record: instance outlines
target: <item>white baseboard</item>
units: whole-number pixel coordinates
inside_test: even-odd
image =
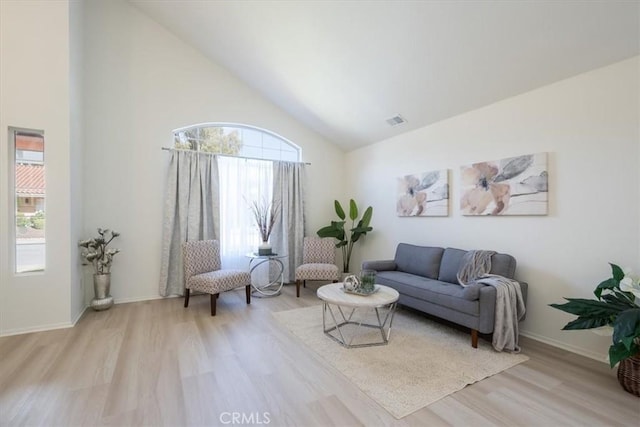
[[[84,307],[72,322],[72,326],[75,326],[85,312],[89,307],[90,306],[86,305]]]
[[[11,329],[7,331],[0,333],[0,337],[25,334],[29,333],[50,331],[53,330],[69,328],[74,327],[80,319],[84,313],[89,307],[85,306],[72,322],[66,322],[55,324],[25,328],[21,328]]]
[[[117,304],[121,304],[128,303],[145,301],[162,299],[180,297],[176,295],[174,295],[165,297],[160,295],[156,295],[154,296],[146,296],[138,297],[124,298],[120,298],[114,299],[114,303]]]
[[[542,336],[531,332],[521,331],[520,335],[570,352],[604,363],[609,364],[608,360],[608,356],[605,354],[594,352],[569,344],[553,339]]]
[[[63,322],[61,323],[51,324],[47,325],[30,327],[22,328],[11,329],[4,331],[0,333],[0,337],[3,337],[31,333],[48,331],[60,329],[70,328],[74,326],[74,324],[70,322]]]
[[[43,332],[74,327],[90,306],[86,305],[84,308],[76,317],[72,322],[65,322],[31,327],[10,329],[5,331],[0,332],[0,337],[3,337],[38,332]],[[152,296],[148,297],[125,298],[116,300],[113,301],[117,304],[133,302],[137,302],[151,300],[169,298],[178,297],[176,296],[167,297],[157,296]]]

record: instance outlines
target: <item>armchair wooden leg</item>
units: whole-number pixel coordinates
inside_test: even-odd
[[[190,289],[186,288],[188,289],[185,289],[185,295],[184,306],[185,308],[188,307],[189,303],[190,293]]]
[[[478,346],[478,330],[472,329],[471,332],[472,347],[475,348],[479,347]]]
[[[296,280],[296,297],[300,298],[300,280]]]
[[[250,304],[251,300],[251,285],[247,285],[245,288],[246,296],[246,303],[249,304]]]
[[[219,294],[211,294],[211,316],[215,316],[216,314],[216,301],[218,297]]]

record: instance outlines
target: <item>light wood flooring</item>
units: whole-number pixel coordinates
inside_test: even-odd
[[[620,389],[614,371],[601,363],[530,340],[520,340],[529,361],[472,385],[400,420],[395,419],[337,371],[281,328],[270,312],[320,304],[313,284],[301,290],[301,298],[295,298],[295,286],[288,285],[280,296],[272,298],[253,298],[250,306],[245,305],[244,289],[220,295],[216,318],[209,315],[209,296],[192,296],[189,308],[183,308],[183,299],[175,298],[117,305],[105,312],[87,311],[74,328],[0,338],[0,426],[34,425],[57,426],[228,425],[355,426],[359,425],[442,426],[524,425],[539,426],[580,425],[640,426],[640,400]]]

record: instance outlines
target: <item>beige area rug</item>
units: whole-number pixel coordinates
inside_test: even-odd
[[[477,350],[471,347],[469,334],[430,320],[410,311],[398,309],[395,316],[388,345],[346,349],[325,335],[322,328],[322,305],[273,313],[274,317],[305,344],[338,370],[397,419],[401,418],[469,385],[530,359],[526,355],[495,352],[488,341],[481,339]]]

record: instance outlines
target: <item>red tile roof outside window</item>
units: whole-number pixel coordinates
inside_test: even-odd
[[[43,136],[29,135],[18,133],[15,137],[16,150],[20,150],[37,151],[41,152],[44,151],[44,141]]]
[[[44,171],[45,173],[44,165],[38,164],[16,164],[16,192],[18,196],[25,197],[30,197],[45,196],[45,178]]]

